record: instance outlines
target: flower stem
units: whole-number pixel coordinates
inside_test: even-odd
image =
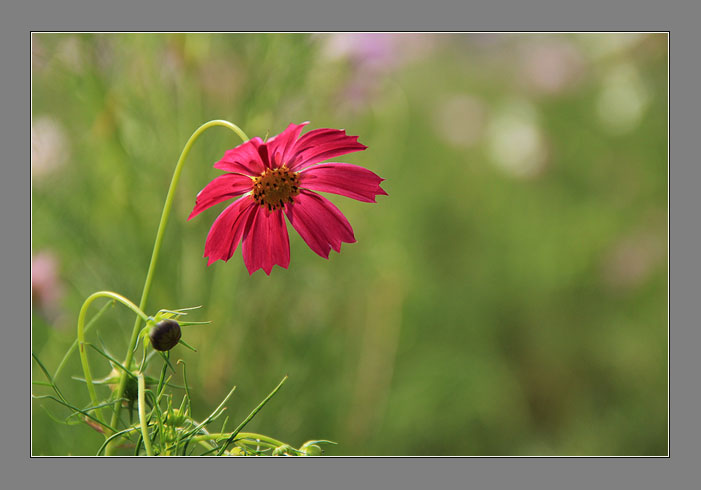
[[[85,319],[88,308],[93,301],[99,298],[104,297],[118,301],[126,306],[136,313],[139,319],[147,320],[148,318],[140,308],[124,297],[116,293],[109,291],[99,291],[89,296],[84,302],[79,313],[77,329],[77,337],[81,362],[87,387],[93,407],[99,405],[93,382],[89,364],[85,347]],[[95,408],[97,419],[103,422],[103,420],[100,408]],[[121,392],[117,398],[117,403],[122,404],[119,400],[122,396]],[[109,437],[108,430],[105,428],[105,435]]]
[[[143,373],[139,372],[137,375],[138,381],[138,410],[140,423],[145,449],[148,456],[152,456],[154,455],[148,430],[145,412],[145,382]]]
[[[202,133],[213,126],[223,126],[235,132],[245,142],[250,138],[236,125],[224,120],[212,120],[202,125],[190,136],[181,153],[175,168],[165,202],[157,232],[153,250],[139,305],[141,309],[145,308],[148,299],[165,230],[173,202],[176,188],[180,178],[184,162],[193,144]],[[141,325],[141,318],[137,316],[133,328],[131,337],[125,358],[124,365],[129,366],[132,360],[135,347]],[[126,373],[122,373],[116,395],[117,401],[122,397],[126,384],[127,378]],[[116,426],[122,403],[116,402],[112,416],[111,425]],[[106,449],[105,454],[110,456],[113,452],[117,442],[116,438]]]
[[[235,436],[237,440],[247,440],[253,443],[258,442],[271,447],[278,447],[288,445],[285,443],[273,438],[261,434],[246,432],[240,432]],[[230,437],[232,433],[212,433],[193,436],[192,440],[197,442],[201,441],[220,440]]]

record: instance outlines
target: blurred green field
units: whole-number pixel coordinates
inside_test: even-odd
[[[382,176],[388,196],[371,205],[328,194],[352,223],[357,240],[326,261],[313,253],[290,225],[291,267],[248,275],[238,249],[231,261],[206,267],[203,241],[222,204],[186,222],[197,192],[219,173],[211,165],[240,140],[224,128],[209,129],[195,144],[183,171],[147,311],[204,305],[191,319],[213,321],[209,326],[187,327],[183,336],[198,352],[177,347],[172,354],[186,361],[196,417],[210,413],[234,384],[238,387],[227,408],[232,424],[243,419],[287,373],[289,381],[247,428],[296,445],[310,439],[332,439],[340,444],[325,447],[329,455],[667,455],[667,109],[667,35],[661,34],[73,34],[33,34],[32,107],[32,226],[33,276],[32,349],[52,371],[74,338],[79,305],[95,290],[114,290],[138,303],[168,185],[181,148],[198,125],[219,117],[238,124],[252,137],[278,134],[291,122],[311,121],[310,128],[344,128],[370,148],[335,160],[360,164]],[[32,448],[33,455],[93,455],[104,438],[86,425],[66,426],[53,422],[69,412],[51,401],[33,401]],[[126,309],[114,306],[89,337],[122,359],[134,319]],[[57,381],[66,396],[84,405],[89,401],[76,355]],[[33,380],[44,380],[34,363]]]

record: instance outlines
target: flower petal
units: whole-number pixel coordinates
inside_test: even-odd
[[[289,239],[283,215],[280,209],[269,214],[263,206],[256,206],[248,231],[243,241],[242,250],[245,265],[250,275],[261,267],[268,276],[275,264],[286,269],[289,265],[290,260]]]
[[[313,190],[338,194],[365,202],[375,202],[375,195],[388,195],[378,184],[384,180],[371,171],[359,166],[345,163],[323,163],[303,170],[300,174],[300,187]]]
[[[189,216],[188,220],[195,216],[206,209],[228,199],[245,193],[251,190],[253,183],[252,179],[248,176],[237,174],[225,174],[217,177],[208,184],[197,194],[196,203],[193,210]]]
[[[285,211],[290,222],[310,248],[319,255],[328,259],[330,249],[333,248],[336,252],[340,252],[341,242],[352,243],[356,241],[351,226],[343,214],[330,201],[318,194],[302,189],[299,195],[295,196],[293,204],[286,204]]]
[[[260,175],[265,169],[266,165],[262,159],[258,148],[263,144],[263,140],[259,137],[255,137],[230,150],[226,151],[223,158],[214,164],[215,168],[230,172],[239,173],[252,176]]]
[[[358,136],[347,136],[344,130],[330,129],[316,129],[304,134],[295,144],[290,156],[290,160],[287,167],[294,171],[298,171],[308,166],[333,157],[357,151],[365,150],[367,147],[357,141]]]
[[[272,168],[277,168],[287,163],[292,154],[295,143],[303,127],[310,122],[304,122],[300,124],[291,124],[281,133],[267,140],[268,150],[270,162]]]
[[[244,196],[227,207],[217,218],[214,222],[208,234],[205,245],[205,251],[204,256],[209,258],[208,265],[210,265],[217,260],[227,261],[231,258],[241,239],[248,227],[249,217],[256,206],[254,206],[255,202],[250,196]]]

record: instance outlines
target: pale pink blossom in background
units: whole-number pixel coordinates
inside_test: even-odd
[[[612,247],[606,256],[603,263],[603,278],[606,284],[613,289],[622,291],[634,289],[644,283],[650,276],[656,267],[660,266],[664,263],[665,255],[665,246],[664,241],[660,239],[660,230],[650,229],[630,234],[623,238]]]
[[[586,70],[585,59],[583,55],[574,43],[564,38],[551,38],[528,42],[519,45],[520,50],[519,69],[520,73],[519,78],[525,82],[526,86],[535,92],[545,94],[558,94],[573,89],[583,77]]]
[[[357,68],[364,70],[375,70],[386,72],[393,70],[412,60],[421,58],[432,50],[436,41],[434,36],[430,34],[396,33],[337,33],[335,34],[322,35],[324,46],[322,52],[329,59],[338,59],[350,61]]]
[[[59,276],[59,265],[58,260],[54,253],[47,251],[41,251],[33,257],[32,262],[31,274],[32,284],[32,306],[50,318],[54,317],[58,314],[60,301],[64,293],[64,288]]]
[[[341,103],[356,110],[371,102],[378,97],[385,79],[397,70],[410,62],[424,57],[432,51],[436,43],[435,35],[428,34],[395,33],[338,33],[320,35],[319,38],[323,44],[322,54],[326,60],[346,62],[350,65],[351,73],[340,89]]]

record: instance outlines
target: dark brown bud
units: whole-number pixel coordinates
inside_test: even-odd
[[[167,351],[171,349],[177,344],[181,337],[181,332],[180,325],[175,320],[167,319],[159,322],[150,330],[149,335],[151,343],[156,350],[163,351]]]

